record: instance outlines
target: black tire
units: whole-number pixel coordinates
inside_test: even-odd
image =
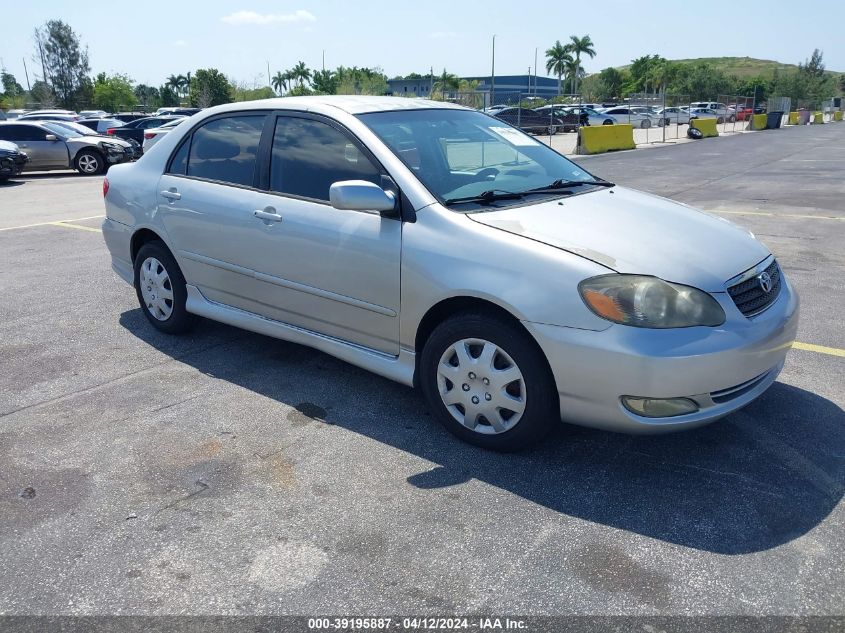
[[[467,442],[483,448],[501,452],[518,451],[539,441],[560,422],[559,401],[554,380],[543,353],[533,339],[522,329],[500,316],[482,311],[469,311],[454,315],[437,326],[428,339],[422,352],[419,367],[419,385],[431,411],[452,434]],[[491,342],[511,358],[522,374],[525,391],[525,408],[520,419],[509,430],[496,434],[486,434],[471,430],[456,420],[449,412],[440,395],[437,377],[440,359],[449,347],[460,340],[476,338]]]
[[[178,265],[172,255],[162,241],[152,241],[146,243],[139,249],[134,262],[134,284],[141,309],[148,321],[157,329],[168,334],[179,334],[189,331],[196,323],[199,317],[186,311],[187,292],[185,279]],[[154,316],[144,299],[141,287],[141,266],[149,258],[155,258],[166,271],[173,297],[171,302],[172,311],[167,319],[161,320]]]
[[[613,125],[613,121],[609,120],[604,120],[602,123],[602,125]]]
[[[725,122],[725,121],[723,117],[718,117],[717,120],[717,124],[724,124]]]
[[[641,129],[647,129],[651,127],[651,123],[650,119],[643,119],[640,125]]]
[[[100,153],[94,150],[82,150],[76,156],[74,160],[74,166],[77,171],[84,175],[95,175],[104,173],[106,168],[105,158]]]
[[[728,120],[728,122],[732,123],[736,122],[736,116],[732,115],[731,115]]]

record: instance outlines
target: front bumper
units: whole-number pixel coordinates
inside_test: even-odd
[[[575,424],[628,433],[657,433],[701,426],[733,412],[753,401],[772,384],[783,367],[786,355],[796,337],[799,311],[799,298],[785,279],[780,296],[766,311],[750,319],[741,314],[726,293],[715,294],[728,318],[723,326],[657,330],[615,325],[601,332],[527,322],[523,322],[545,352],[557,384],[562,419]],[[698,412],[666,418],[650,418],[633,414],[621,404],[621,396],[660,398],[689,398],[699,405]]]
[[[21,152],[0,153],[0,177],[6,178],[18,176],[23,170],[29,160],[28,156]]]

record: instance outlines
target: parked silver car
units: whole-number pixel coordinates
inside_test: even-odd
[[[0,123],[0,139],[14,142],[30,159],[25,167],[25,171],[35,171],[65,169],[75,169],[83,174],[95,174],[102,173],[111,165],[133,159],[133,151],[129,144],[120,140],[73,131],[66,123],[46,121],[26,121],[20,120]]]
[[[391,97],[321,96],[234,103],[209,109],[166,135],[136,163],[113,168],[104,184],[106,214],[102,229],[116,273],[135,288],[143,313],[151,324],[165,333],[185,332],[200,316],[310,346],[407,385],[419,386],[433,412],[451,432],[472,443],[498,450],[513,450],[538,440],[560,420],[617,431],[660,432],[701,426],[740,408],[761,395],[776,380],[797,331],[798,298],[771,253],[746,230],[689,207],[605,182],[521,131],[487,115],[451,104]]]

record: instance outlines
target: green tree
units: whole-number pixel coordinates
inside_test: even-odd
[[[69,25],[60,20],[49,20],[44,26],[35,30],[35,36],[37,58],[43,61],[43,66],[47,76],[43,79],[51,85],[53,92],[61,105],[66,108],[71,109],[76,105],[73,103],[75,94],[90,70],[87,47],[83,48],[77,35]]]
[[[135,98],[145,107],[145,109],[151,106],[158,106],[160,99],[159,90],[152,86],[148,86],[143,84],[139,84],[134,89]]]
[[[325,94],[336,94],[338,87],[338,77],[336,72],[329,70],[323,70],[319,71],[315,71],[313,76],[312,83],[314,90],[317,92]]]
[[[575,58],[572,58],[565,63],[566,75],[570,83],[571,94],[577,94],[577,85],[578,79],[583,77],[585,73],[583,68]]]
[[[115,112],[123,108],[133,108],[137,101],[132,85],[132,80],[126,75],[117,74],[109,76],[104,73],[99,73],[95,79],[93,87],[93,103],[95,107],[111,112]]]
[[[589,56],[590,58],[594,58],[596,54],[593,43],[589,35],[585,35],[580,38],[574,35],[570,35],[570,50],[575,56],[575,67],[576,71],[573,75],[574,80],[573,85],[573,93],[577,93],[578,80],[579,76],[580,62],[582,54]]]
[[[387,91],[387,77],[380,68],[369,68],[347,67],[339,66],[335,72],[337,80],[337,87],[336,94],[347,94],[384,95]]]
[[[159,107],[174,107],[180,104],[179,96],[171,84],[166,83],[158,88],[159,102]]]
[[[456,92],[460,90],[460,80],[457,75],[450,73],[444,68],[442,74],[434,80],[432,99],[444,99],[448,92]]]
[[[566,74],[567,64],[572,61],[569,45],[564,45],[558,40],[551,48],[546,50],[546,71],[555,75],[558,79],[558,94],[562,94],[562,77]]]
[[[0,78],[2,81],[3,95],[8,98],[12,98],[23,95],[24,91],[21,85],[16,80],[15,76],[10,73],[4,71],[0,74]]]
[[[204,108],[231,102],[230,85],[228,79],[217,69],[211,68],[209,69],[198,69],[190,82],[189,101],[192,107]]]
[[[601,71],[598,75],[598,84],[596,90],[596,96],[595,98],[602,101],[615,98],[620,97],[622,92],[622,86],[625,80],[623,72],[613,67],[609,67]]]
[[[272,77],[271,82],[272,87],[280,97],[288,88],[288,74],[277,71],[275,75]]]
[[[310,82],[312,74],[304,62],[300,61],[291,69],[290,73],[292,77],[298,84],[302,88],[305,84]]]
[[[236,102],[249,101],[273,98],[277,96],[273,89],[269,86],[248,88],[245,84],[233,82],[231,85],[232,100]]]

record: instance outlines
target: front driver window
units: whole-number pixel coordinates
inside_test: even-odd
[[[311,119],[283,116],[277,119],[273,142],[270,170],[270,187],[272,191],[324,201],[329,201],[329,187],[336,182],[348,180],[364,180],[377,184],[381,183],[380,171],[346,134],[323,122]]]

